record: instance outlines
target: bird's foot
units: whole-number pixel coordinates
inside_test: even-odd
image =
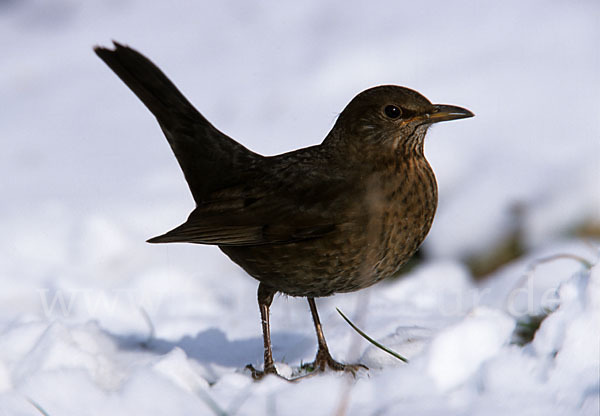
[[[296,382],[310,375],[310,374],[307,375],[293,376],[289,378],[283,376],[278,373],[274,366],[270,367],[263,371],[257,370],[249,363],[245,368],[251,372],[251,376],[255,381],[259,381],[268,374],[271,374],[286,381],[291,382]]]
[[[327,367],[335,371],[341,371],[348,372],[355,376],[360,369],[368,370],[368,367],[362,364],[344,364],[334,360],[326,349],[319,349],[319,350],[315,359],[312,363],[306,363],[301,366],[301,368],[309,372],[324,372]]]
[[[254,380],[258,380],[262,379],[265,375],[269,374],[273,374],[274,375],[279,376],[276,369],[274,365],[268,366],[263,370],[259,370],[255,369],[253,365],[249,364],[248,364],[245,368],[251,372],[251,375]]]

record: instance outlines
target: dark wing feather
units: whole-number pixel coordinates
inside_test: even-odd
[[[256,175],[248,175],[245,182],[212,194],[210,200],[198,205],[185,223],[163,235],[147,240],[152,243],[181,242],[221,245],[257,245],[292,242],[322,237],[336,231],[337,227],[363,226],[365,211],[360,206],[362,200],[359,189],[354,189],[352,184],[358,181],[332,177],[325,170],[328,164],[318,163],[318,155],[311,161],[314,147],[293,152],[307,156],[299,161],[294,159],[295,154],[290,154],[278,156],[275,165]],[[295,169],[285,169],[286,165],[294,165]]]

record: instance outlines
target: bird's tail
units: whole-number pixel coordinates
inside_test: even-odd
[[[250,159],[260,157],[224,134],[209,123],[193,106],[158,67],[144,56],[130,47],[114,42],[115,50],[97,46],[93,49],[96,53],[140,99],[156,117],[182,169],[196,203],[202,202],[210,193],[239,181],[239,168]]]
[[[136,95],[154,115],[162,126],[168,127],[173,118],[174,112],[194,118],[203,117],[159,68],[143,55],[133,49],[113,41],[115,46],[114,50],[98,46],[94,48],[95,53],[107,64]]]

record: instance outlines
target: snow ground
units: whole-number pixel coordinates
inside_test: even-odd
[[[1,174],[0,236],[0,415],[40,415],[35,404],[50,415],[163,414],[379,414],[594,415],[599,413],[600,270],[570,259],[555,259],[529,269],[537,260],[561,253],[576,255],[596,264],[599,247],[565,236],[576,226],[600,221],[600,131],[598,98],[600,81],[600,5],[592,1],[412,2],[263,2],[258,6],[232,1],[151,3],[140,1],[25,0],[0,2],[0,96]],[[272,154],[320,142],[345,104],[358,92],[375,84],[394,83],[417,89],[433,101],[462,105],[476,112],[476,118],[436,126],[428,136],[426,152],[439,180],[440,208],[426,245],[427,260],[400,281],[383,283],[362,292],[318,300],[331,352],[342,361],[360,360],[372,369],[353,378],[332,374],[314,376],[293,384],[272,377],[255,384],[242,369],[248,363],[261,364],[262,348],[254,282],[214,248],[182,245],[148,246],[143,241],[181,222],[193,206],[182,175],[151,115],[91,51],[93,44],[108,44],[111,38],[130,44],[152,58],[214,124],[255,151]],[[274,352],[282,373],[313,358],[316,346],[306,301],[278,296],[272,308]],[[527,254],[495,272],[488,280],[476,286],[461,259],[495,245],[512,228],[511,207],[525,207],[522,220]],[[512,342],[516,322],[544,307],[559,307],[543,321],[532,342],[522,347]],[[407,366],[368,345],[343,322],[334,310],[337,306],[371,335],[411,359]]]

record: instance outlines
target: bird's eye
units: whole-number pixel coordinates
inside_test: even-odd
[[[384,112],[386,116],[392,119],[396,119],[402,115],[402,112],[400,108],[394,105],[389,105],[385,107]]]

